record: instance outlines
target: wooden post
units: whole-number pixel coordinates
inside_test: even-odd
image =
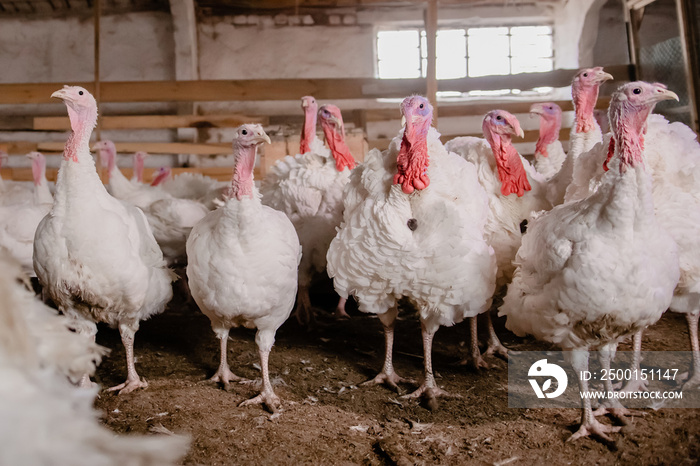
[[[424,17],[426,35],[427,53],[426,88],[426,96],[432,104],[434,110],[433,117],[433,126],[438,127],[438,108],[436,95],[438,88],[436,76],[436,41],[438,14],[437,0],[427,0],[427,4]]]
[[[700,122],[698,113],[700,112],[700,75],[697,74],[700,70],[700,58],[698,54],[700,51],[697,46],[698,34],[700,34],[695,24],[695,14],[693,2],[689,0],[676,0],[677,10],[679,18],[679,28],[681,41],[685,62],[685,69],[688,91],[690,116],[693,128],[696,132],[700,131]]]
[[[100,28],[101,6],[101,0],[94,0],[94,97],[97,103],[98,113],[100,112],[100,105],[101,101],[100,96]],[[95,130],[96,137],[98,141],[101,139],[101,127],[100,118],[98,118]]]

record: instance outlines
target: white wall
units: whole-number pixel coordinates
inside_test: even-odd
[[[94,43],[93,20],[89,17],[83,19],[73,18],[30,20],[0,19],[0,83],[27,82],[93,81],[94,77]],[[103,17],[101,23],[101,49],[100,72],[103,80],[149,80],[172,79],[174,75],[174,61],[172,23],[168,13],[133,13],[125,15]]]
[[[341,25],[276,25],[271,17],[235,17],[207,18],[198,22],[199,79],[245,79],[373,77],[375,72],[374,41],[377,25],[398,21],[402,24],[422,24],[422,10],[415,8],[393,8],[370,13],[361,13],[345,10],[339,16]],[[93,23],[91,17],[34,20],[0,19],[0,82],[48,82],[93,81]],[[106,81],[125,80],[175,80],[175,47],[171,14],[162,12],[145,12],[101,18],[101,78]],[[440,20],[452,23],[479,25],[492,25],[501,23],[528,24],[550,20],[554,25],[555,68],[577,68],[579,61],[579,43],[589,7],[600,0],[571,0],[556,8],[549,5],[523,7],[498,5],[490,7],[461,8],[453,5],[440,10]],[[299,101],[284,102],[213,102],[200,104],[204,112],[245,112],[262,106],[268,111],[279,109],[299,111]],[[131,113],[173,110],[168,104],[108,104],[101,108],[102,114]],[[0,107],[0,115],[50,113],[64,113],[60,105],[44,106]],[[175,140],[176,131],[141,133],[152,140]],[[463,124],[467,133],[480,130],[470,119],[448,124]],[[137,133],[122,133],[107,134],[121,140],[133,139]],[[367,107],[387,106],[375,101],[360,101],[352,104]],[[0,133],[0,141],[14,136]],[[588,17],[589,24],[597,24],[596,18]],[[370,131],[384,134],[384,128]],[[213,130],[211,139],[219,139]],[[53,134],[42,138],[64,136]]]

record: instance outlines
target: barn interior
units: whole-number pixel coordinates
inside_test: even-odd
[[[574,118],[570,84],[578,69],[601,66],[614,78],[601,85],[595,113],[604,134],[609,128],[606,113],[613,91],[626,82],[641,80],[666,84],[680,99],[658,103],[655,112],[700,133],[700,4],[689,0],[0,0],[0,150],[9,154],[0,167],[3,180],[33,181],[32,162],[24,155],[36,150],[46,156],[46,179],[55,183],[71,127],[65,105],[51,95],[65,85],[83,86],[96,98],[99,116],[90,141],[113,140],[117,151],[117,165],[128,179],[134,174],[133,153],[146,151],[144,181],[149,184],[164,166],[175,176],[188,171],[229,182],[234,160],[232,142],[241,123],[260,123],[272,142],[259,147],[253,176],[261,181],[278,161],[298,153],[304,119],[300,98],[307,95],[341,108],[347,145],[359,163],[373,147],[385,151],[403,126],[398,104],[412,93],[427,97],[434,109],[433,124],[445,142],[460,136],[481,137],[484,114],[497,107],[516,115],[524,132],[512,142],[520,154],[532,161],[541,123],[529,111],[533,103],[555,102],[563,109],[559,140],[567,151]],[[349,304],[350,320],[335,320],[331,315],[337,297],[327,277],[313,288],[313,305],[326,311],[311,332],[292,318],[280,328],[270,362],[274,387],[285,401],[283,413],[269,413],[258,407],[237,407],[256,390],[247,384],[223,389],[208,380],[217,368],[218,344],[187,288],[177,286],[168,311],[142,323],[136,342],[137,365],[149,382],[149,388],[122,395],[102,392],[95,402],[101,424],[117,434],[178,435],[190,440],[179,464],[530,464],[534,463],[659,464],[696,464],[700,457],[700,411],[696,409],[645,410],[613,441],[565,442],[579,419],[578,409],[508,409],[506,361],[491,358],[489,370],[470,370],[460,365],[470,343],[465,323],[439,331],[434,349],[439,383],[447,385],[460,397],[443,401],[436,411],[384,389],[359,387],[381,363],[383,335],[380,323]],[[645,350],[688,351],[688,334],[683,316],[666,315],[645,335]],[[409,313],[397,326],[406,336],[396,342],[396,365],[403,373],[418,374],[422,366],[420,322]],[[107,387],[123,380],[124,349],[117,330],[100,325],[97,342],[111,349],[93,379]],[[261,377],[253,330],[232,330],[228,358],[243,376]],[[556,349],[512,334],[494,317],[496,328],[508,349]],[[631,341],[621,344],[621,350],[631,350]]]

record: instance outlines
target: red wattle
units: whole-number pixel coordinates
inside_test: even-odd
[[[614,154],[615,145],[615,141],[613,137],[611,137],[610,140],[607,156],[605,161],[603,165],[604,171],[608,171],[609,170],[609,166],[608,165]]]

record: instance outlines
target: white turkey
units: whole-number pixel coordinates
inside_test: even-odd
[[[489,211],[485,234],[486,241],[494,248],[498,269],[496,283],[496,293],[509,283],[515,268],[512,262],[520,245],[524,226],[532,213],[552,208],[545,198],[545,181],[543,176],[535,171],[529,163],[519,155],[512,143],[512,137],[516,135],[522,137],[523,132],[517,119],[514,115],[502,110],[493,110],[484,117],[482,127],[485,139],[473,137],[458,137],[447,142],[445,146],[447,150],[458,154],[476,166],[478,178],[488,197]],[[477,330],[477,318],[473,317],[470,322],[471,342],[471,363],[476,367],[490,367],[482,358],[478,345]],[[507,351],[498,338],[492,324],[490,313],[486,313],[489,337],[486,354],[496,354],[502,357],[507,357]]]
[[[30,202],[34,188],[33,190],[32,183],[22,181],[4,180],[0,175],[0,205],[10,205]],[[7,164],[10,156],[4,151],[0,150],[0,168]]]
[[[700,315],[700,235],[696,234],[700,226],[700,146],[693,131],[681,122],[670,123],[661,115],[651,114],[646,121],[643,151],[644,161],[652,177],[653,197],[656,216],[676,242],[679,250],[681,277],[674,293],[674,298],[669,308],[670,311],[685,314],[688,323],[690,343],[693,354],[693,366],[691,376],[684,386],[691,387],[700,385],[700,346],[698,342],[698,319]],[[580,165],[588,171],[580,173],[580,179],[590,178],[575,193],[578,197],[589,195],[597,190],[605,176],[611,154],[604,144],[579,157],[586,162]],[[639,368],[642,336],[640,331],[634,338],[634,357],[631,369]],[[646,382],[636,378],[625,386],[625,390],[634,391],[646,387]]]
[[[261,204],[259,194],[253,183],[253,171],[257,146],[270,140],[259,124],[247,124],[239,127],[233,145],[235,160],[231,184],[226,192],[224,205],[211,212],[193,228],[187,243],[187,275],[192,296],[203,313],[209,317],[213,331],[220,340],[221,354],[220,366],[212,379],[228,386],[231,381],[241,381],[231,371],[227,362],[227,340],[231,327],[243,326],[257,329],[256,340],[260,355],[263,384],[263,391],[255,398],[245,401],[240,405],[264,403],[273,412],[280,407],[280,399],[274,392],[269,375],[268,360],[277,329],[284,323],[291,313],[297,289],[297,269],[301,254],[299,242],[292,224],[283,213]]]
[[[436,385],[433,374],[431,353],[433,336],[440,326],[450,326],[489,309],[494,289],[496,266],[493,250],[484,239],[488,213],[488,199],[478,180],[475,166],[453,153],[447,152],[439,139],[439,133],[431,127],[432,107],[425,97],[411,96],[402,101],[401,110],[406,122],[405,129],[382,154],[376,149],[369,152],[364,163],[353,171],[345,192],[343,222],[328,251],[328,274],[333,278],[336,291],[344,298],[351,294],[356,298],[360,311],[377,315],[383,324],[386,342],[385,362],[381,373],[367,384],[385,383],[396,390],[397,383],[407,381],[394,372],[392,354],[395,321],[398,313],[398,301],[404,296],[418,309],[422,327],[425,379],[418,389],[407,397],[425,396],[429,407],[437,406],[436,398],[448,394]]]
[[[210,210],[215,209],[223,198],[223,191],[227,188],[228,183],[219,181],[213,178],[194,172],[183,172],[171,178],[167,177],[159,186],[167,193],[176,198],[188,199],[202,203]]]
[[[302,135],[302,148],[311,147],[309,151],[292,157],[288,156],[276,163],[262,182],[263,203],[283,212],[290,218],[300,239],[303,254],[299,269],[299,286],[295,315],[300,323],[307,325],[313,320],[309,291],[313,278],[326,272],[326,255],[329,245],[342,221],[343,203],[343,190],[356,163],[344,140],[344,126],[340,110],[335,105],[323,105],[318,112],[328,149],[321,143],[312,131],[316,118],[316,101],[308,96],[301,99],[305,114],[305,131]],[[346,299],[341,298],[334,313],[338,317],[347,317],[345,310]]]
[[[532,104],[530,111],[531,114],[539,115],[540,120],[539,135],[536,145],[534,157],[535,161],[534,168],[548,180],[558,173],[566,157],[566,154],[559,139],[559,135],[562,121],[562,110],[555,102],[545,102]]]
[[[572,80],[572,97],[574,108],[574,123],[571,129],[568,152],[559,172],[547,182],[547,198],[552,205],[558,205],[564,202],[567,195],[567,190],[574,179],[575,165],[579,155],[590,150],[597,144],[602,143],[602,133],[600,127],[596,121],[594,111],[598,97],[600,85],[608,80],[613,79],[612,75],[603,71],[602,67],[581,69]]]
[[[108,183],[110,194],[116,198],[122,200],[138,207],[144,209],[154,202],[161,199],[171,198],[172,196],[166,192],[159,186],[152,186],[143,184],[135,181],[131,181],[121,172],[116,163],[117,154],[115,146],[113,142],[109,140],[105,140],[97,142],[93,146],[93,150],[97,151],[102,167],[108,171]]]
[[[117,435],[105,427],[93,407],[96,392],[76,387],[69,380],[79,380],[84,373],[93,373],[104,352],[89,336],[71,331],[71,321],[39,301],[28,287],[17,263],[13,261],[0,248],[0,420],[0,435],[3,440],[0,452],[0,464],[7,465],[23,464],[118,465],[164,465],[179,464],[187,448],[186,438],[174,436],[151,437]]]
[[[126,351],[127,367],[127,378],[125,382],[110,389],[127,393],[147,385],[146,381],[139,378],[134,364],[133,343],[140,321],[162,312],[172,297],[171,281],[175,278],[168,268],[142,211],[109,195],[97,174],[89,146],[90,137],[97,120],[97,102],[87,90],[76,86],[67,86],[51,95],[63,100],[67,108],[72,130],[65,147],[57,178],[54,204],[50,212],[39,224],[34,241],[33,263],[39,282],[64,314],[74,321],[77,329],[95,336],[97,322],[104,322],[118,328]],[[87,374],[81,384],[89,385]]]
[[[44,156],[37,152],[31,152],[26,155],[31,160],[34,183],[34,193],[23,203],[11,205],[0,205],[0,247],[4,247],[12,257],[20,263],[24,272],[30,276],[35,276],[32,259],[34,238],[37,227],[46,214],[51,210],[53,199],[46,181],[45,175],[46,161]]]
[[[521,336],[528,334],[563,347],[577,375],[588,369],[589,350],[601,350],[602,366],[609,365],[609,356],[618,341],[656,322],[671,303],[679,275],[679,263],[676,245],[654,213],[651,176],[645,169],[642,154],[644,121],[657,101],[678,98],[664,86],[634,81],[623,86],[613,94],[610,106],[610,122],[615,139],[614,156],[617,166],[607,174],[597,192],[584,199],[559,206],[531,221],[516,259],[517,268],[500,311],[507,318],[506,327]],[[607,434],[621,429],[603,424],[594,418],[589,397],[584,399],[581,427],[569,440],[593,434],[608,439]],[[581,377],[579,381],[581,392],[588,392],[588,381]]]
[[[162,184],[170,175],[170,169],[166,167],[161,168],[156,172],[151,185],[130,181],[124,176],[115,163],[116,151],[114,145],[111,141],[106,140],[97,143],[92,147],[100,151],[100,159],[109,173],[109,183],[114,196],[143,210],[156,240],[161,249],[166,260],[169,265],[184,262],[186,255],[185,246],[189,233],[193,226],[210,211],[205,205],[195,200],[175,198],[162,188]]]

